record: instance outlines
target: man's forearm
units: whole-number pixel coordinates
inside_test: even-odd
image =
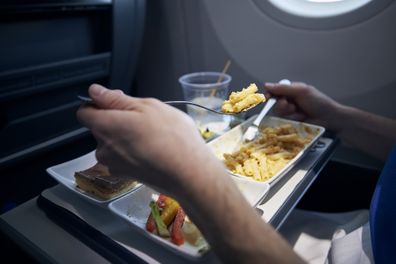
[[[344,141],[352,146],[365,152],[381,160],[385,160],[393,145],[396,144],[396,121],[388,118],[383,117],[370,113],[351,107],[341,106],[337,114],[337,125],[338,136]]]
[[[204,169],[199,169],[195,171],[197,174],[191,182],[191,187],[188,187],[188,193],[184,194],[189,196],[188,202],[183,205],[192,219],[199,227],[209,242],[212,248],[222,261],[236,263],[298,263],[302,261],[293,251],[289,245],[276,232],[271,226],[265,223],[251,207],[244,198],[227,174],[224,168],[216,162],[209,160]],[[200,177],[200,173],[205,173],[207,177]]]

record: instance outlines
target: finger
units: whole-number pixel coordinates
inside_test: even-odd
[[[279,96],[296,97],[309,90],[309,86],[303,83],[293,82],[293,83],[289,85],[285,84],[273,83],[266,83],[265,86],[268,92],[272,94],[272,95]]]
[[[138,112],[134,111],[128,111],[128,112],[116,110],[104,110],[89,106],[82,106],[77,112],[77,117],[80,122],[98,136],[101,135],[106,135],[112,131],[116,125],[124,123],[123,121],[125,117],[124,115],[128,113],[128,119],[131,124],[137,120]]]
[[[279,98],[276,103],[274,107],[274,112],[281,115],[284,111],[285,107],[286,109],[287,102],[285,98]]]
[[[286,112],[288,113],[286,114],[291,114],[296,112],[297,108],[295,104],[294,103],[290,103],[290,101],[287,106]]]
[[[122,95],[124,95],[124,92],[122,90],[118,89],[114,89],[111,91],[118,93]]]
[[[120,90],[112,90],[108,89],[103,86],[96,84],[94,84],[89,87],[89,96],[93,99],[94,103],[98,108],[105,109],[131,110],[134,110],[139,104],[139,99],[131,97],[126,95]]]
[[[286,98],[279,98],[274,108],[275,113],[282,116],[285,115],[290,114],[290,109],[293,108],[290,104]]]
[[[95,154],[96,160],[100,163],[109,167],[110,164],[109,163],[107,152],[105,149],[106,147],[101,144],[96,148]]]
[[[81,124],[89,129],[91,129],[95,128],[95,124],[97,123],[97,119],[100,117],[100,113],[103,112],[103,111],[94,107],[89,106],[85,105],[83,105],[78,109],[77,114],[77,118]]]
[[[289,115],[284,116],[286,117],[285,118],[297,121],[303,121],[307,118],[306,117],[304,114],[297,112],[294,113]]]
[[[139,175],[136,170],[138,169],[137,162],[132,155],[128,155],[127,161],[126,162],[123,156],[119,156],[118,152],[114,150],[112,145],[98,145],[97,150],[96,148],[95,154],[97,161],[107,166],[111,174],[111,175],[119,177],[127,178],[132,179],[130,178],[136,179]],[[129,168],[135,168],[133,169],[129,169],[125,171],[125,163],[127,162]]]

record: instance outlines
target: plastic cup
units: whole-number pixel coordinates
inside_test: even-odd
[[[232,79],[230,75],[219,72],[198,72],[184,75],[178,78],[183,90],[184,100],[203,105],[216,110],[220,110],[223,103],[227,99],[229,92],[229,85]],[[230,121],[230,116],[217,114],[198,107],[187,105],[187,112],[193,119],[201,130],[207,128],[212,131],[219,134],[223,131],[228,128]]]

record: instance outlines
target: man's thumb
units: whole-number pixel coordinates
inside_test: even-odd
[[[105,109],[131,110],[136,107],[136,99],[128,96],[124,94],[121,90],[114,90],[108,89],[98,84],[94,84],[89,87],[89,94],[92,99],[94,103],[98,108]]]

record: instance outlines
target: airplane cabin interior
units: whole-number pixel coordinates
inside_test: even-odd
[[[0,4],[0,167],[2,179],[0,195],[0,236],[5,255],[24,262],[67,263],[74,261],[81,263],[217,263],[218,259],[211,249],[201,255],[200,250],[180,247],[154,239],[132,221],[133,210],[125,215],[123,200],[130,196],[129,207],[141,200],[132,196],[150,188],[144,184],[131,192],[107,203],[97,202],[78,193],[73,174],[63,179],[63,171],[85,169],[81,164],[89,157],[92,166],[97,142],[90,130],[82,125],[76,114],[82,103],[77,96],[88,96],[88,88],[93,82],[137,98],[155,98],[161,101],[189,101],[203,103],[186,97],[186,89],[179,79],[186,74],[211,72],[231,76],[224,99],[232,92],[238,92],[252,84],[257,84],[258,90],[268,96],[264,83],[276,83],[283,79],[310,84],[337,102],[394,120],[396,116],[395,100],[396,96],[396,32],[393,27],[396,19],[396,5],[395,1],[351,0],[206,0],[194,1],[172,0],[165,1],[141,0],[4,0]],[[345,143],[333,131],[323,128],[323,133],[283,170],[279,178],[268,182],[268,189],[253,206],[276,231],[287,224],[288,217],[294,209],[334,213],[369,209],[373,193],[385,162]],[[263,108],[260,104],[237,117],[216,115],[226,125],[220,127],[219,123],[205,126],[198,122],[197,129],[211,134],[206,143],[209,147],[229,144],[221,139],[255,118]],[[193,106],[174,105],[180,110],[197,119],[208,112],[192,113]],[[217,76],[212,82],[218,85],[226,79]],[[265,118],[278,118],[275,112],[269,112]],[[373,138],[370,144],[375,145],[381,139]]]

